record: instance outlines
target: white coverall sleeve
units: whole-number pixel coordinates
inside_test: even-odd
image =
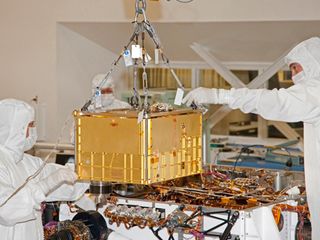
[[[23,188],[8,201],[4,205],[0,207],[0,224],[6,226],[12,226],[18,223],[27,221],[35,219],[35,208],[40,208],[40,202],[36,202],[31,189],[27,186]],[[0,204],[3,204],[7,199],[16,189],[12,187],[9,181],[10,177],[5,169],[0,169]],[[43,200],[45,197],[43,194]]]
[[[82,196],[86,191],[89,187],[89,183],[83,183],[77,182],[73,185],[67,184],[63,184],[59,187],[47,195],[45,201],[75,201],[81,198]],[[41,174],[41,176],[39,180],[43,179],[50,175],[52,173],[56,171],[60,168],[61,168],[65,167],[57,164],[49,163],[44,168]]]
[[[320,117],[320,107],[316,100],[307,92],[307,87],[298,84],[286,89],[275,89],[271,90],[263,89],[249,89],[245,88],[235,89],[231,89],[228,103],[230,108],[235,109],[239,109],[246,113],[255,113],[260,115],[267,120],[294,122],[303,121],[312,123],[315,119]]]

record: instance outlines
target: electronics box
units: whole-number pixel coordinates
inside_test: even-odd
[[[75,125],[75,144],[76,170],[80,180],[123,183],[140,184],[150,184],[200,173],[202,168],[202,113],[191,109],[181,109],[168,112],[158,113],[152,113],[145,115],[142,121],[138,124],[138,111],[132,110],[117,110],[101,113],[86,113],[74,111]]]

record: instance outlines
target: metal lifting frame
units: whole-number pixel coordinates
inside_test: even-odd
[[[176,228],[179,228],[189,230],[191,228],[188,222],[193,220],[198,217],[208,217],[222,222],[206,230],[200,231],[197,233],[203,237],[206,236],[219,237],[220,240],[224,240],[231,239],[231,231],[236,222],[240,215],[238,211],[225,210],[205,212],[201,206],[200,206],[189,216],[191,217],[187,218],[181,225]],[[165,224],[159,227],[155,230],[154,228],[150,227],[150,229],[155,236],[156,236],[158,240],[163,240],[159,235],[159,231],[160,231],[165,228],[166,228],[166,222]],[[211,232],[223,226],[225,225],[227,225],[222,233]],[[168,240],[174,240],[173,233],[173,231],[169,236]],[[220,216],[216,216],[222,214],[227,215],[225,219]],[[237,236],[232,236],[236,239],[237,239]],[[183,205],[182,208],[183,210]]]
[[[111,75],[115,68],[118,64],[123,55],[124,51],[133,43],[138,44],[139,38],[140,33],[141,34],[142,48],[142,56],[143,76],[142,74],[143,82],[144,102],[143,109],[147,110],[148,106],[147,102],[148,96],[148,87],[147,80],[148,82],[147,74],[145,70],[146,64],[146,52],[144,48],[145,33],[147,33],[152,40],[156,48],[159,49],[161,58],[164,63],[170,71],[177,84],[180,88],[184,90],[184,87],[179,78],[174,71],[170,64],[169,58],[164,54],[164,50],[162,48],[160,40],[157,35],[155,30],[151,24],[148,20],[146,14],[146,0],[136,0],[135,9],[135,17],[133,22],[134,30],[127,44],[116,60],[113,62],[111,67],[105,77],[98,86],[98,90],[102,89],[101,88]],[[134,73],[133,96],[131,99],[131,104],[136,108],[141,108],[141,100],[137,90],[138,59],[134,59]],[[87,111],[89,106],[91,105],[95,95],[94,93],[91,97],[84,105],[81,109],[81,111]],[[138,19],[141,14],[143,16],[143,20],[139,21]]]
[[[288,53],[286,52],[280,57],[271,65],[267,69],[246,85],[235,75],[226,67],[214,56],[212,54],[209,49],[206,48],[200,44],[196,43],[192,43],[191,47],[204,61],[224,78],[231,86],[235,88],[239,88],[244,87],[252,89],[261,87],[264,83],[270,79],[276,72],[284,66],[284,56]],[[302,137],[292,128],[288,124],[284,122],[271,121],[274,126],[283,134],[289,139],[297,139],[302,140]],[[223,119],[226,115],[232,111],[227,105],[222,106],[210,116],[208,117],[209,125],[210,129]]]

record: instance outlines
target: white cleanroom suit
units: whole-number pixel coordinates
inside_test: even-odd
[[[88,187],[88,184],[80,183],[73,184],[77,177],[71,170],[66,167],[55,164],[47,164],[37,177],[29,182],[19,191],[16,194],[12,195],[26,180],[29,176],[34,174],[43,163],[42,159],[23,153],[32,147],[36,139],[36,133],[35,129],[28,128],[29,123],[34,121],[34,112],[33,108],[24,102],[12,99],[0,100],[0,235],[0,239],[13,240],[21,240],[25,239],[36,240],[42,240],[44,236],[43,233],[40,204],[43,201],[69,201],[76,200],[81,197]],[[12,196],[9,200],[9,196]]]
[[[114,95],[114,82],[112,78],[108,78],[105,82],[104,80],[107,74],[96,74],[92,80],[92,95],[94,95],[94,97],[91,104],[88,108],[89,113],[90,112],[97,112],[97,113],[118,109],[129,109],[132,107],[129,103],[116,99]],[[73,121],[70,134],[70,141],[73,145],[75,142],[75,125]],[[101,93],[97,94],[96,95],[97,90],[101,90]]]
[[[105,82],[104,80],[107,74],[98,74],[93,78],[92,83],[92,93],[94,94],[99,87],[102,91],[100,97],[96,95],[95,96],[93,103],[89,108],[90,111],[99,112],[101,112],[116,109],[120,109],[131,108],[130,104],[126,103],[128,102],[121,101],[115,98],[114,93],[114,83],[112,78],[108,78]],[[103,93],[103,90],[107,90],[106,93]]]
[[[250,89],[244,88],[227,90],[221,89],[213,89],[199,88],[192,91],[184,98],[183,102],[189,105],[193,102],[200,104],[227,104],[233,109],[239,109],[246,113],[256,113],[268,120],[291,122],[304,121],[304,129],[305,179],[306,183],[307,199],[311,214],[312,230],[312,239],[319,239],[320,235],[320,131],[320,38],[314,37],[300,43],[288,53],[285,59],[288,64],[297,63],[302,66],[303,71],[294,76],[293,79],[295,84],[291,87],[286,89],[275,89],[271,90],[263,89]]]

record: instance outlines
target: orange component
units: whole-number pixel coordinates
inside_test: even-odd
[[[272,211],[276,224],[278,224],[280,220],[281,216],[281,212],[283,211],[294,212],[307,215],[309,216],[309,210],[307,205],[303,205],[293,206],[286,204],[276,204],[272,209]]]
[[[256,198],[251,198],[247,200],[248,205],[249,204],[256,205],[258,201]]]
[[[221,199],[221,203],[224,204],[228,204],[230,202],[230,198],[226,197],[222,197]]]

